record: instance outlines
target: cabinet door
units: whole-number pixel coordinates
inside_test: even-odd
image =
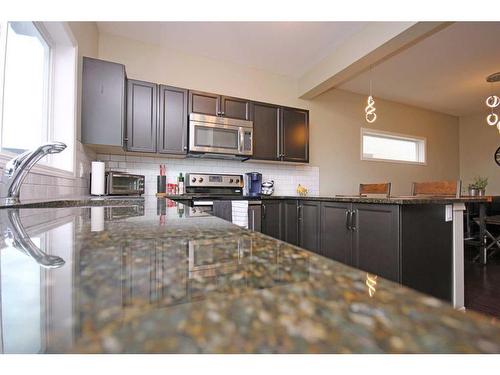
[[[157,84],[134,80],[128,80],[127,87],[127,151],[156,152],[157,120]]]
[[[320,249],[320,226],[321,222],[320,217],[320,201],[310,201],[304,200],[299,202],[299,238],[300,246],[308,250],[319,253]]]
[[[221,96],[221,116],[232,118],[246,120],[251,120],[251,109],[252,103],[248,100],[225,96]]]
[[[95,144],[117,146],[123,146],[125,119],[125,68],[123,65],[95,59],[83,57],[82,86],[81,131],[81,137],[82,143],[89,144]]]
[[[261,232],[262,230],[262,221],[261,223],[262,215],[262,210],[261,205],[254,205],[250,204],[248,208],[248,227],[249,229],[257,232]]]
[[[283,202],[283,240],[291,244],[295,245],[299,245],[298,230],[298,201],[294,200],[287,200]]]
[[[290,108],[282,108],[281,113],[281,119],[282,137],[281,142],[282,148],[281,152],[282,160],[289,161],[304,162],[308,162],[309,158],[309,147],[308,149],[309,138],[308,111]]]
[[[160,99],[159,108],[159,123],[158,142],[157,149],[159,153],[180,154],[187,154],[187,98],[188,100],[187,90],[178,88],[161,85],[159,88],[159,95]]]
[[[388,279],[393,281],[400,282],[400,257],[399,234],[399,205],[367,204],[353,204],[354,217],[353,218],[353,239],[352,243],[353,249],[353,266]]]
[[[280,120],[280,115],[279,107],[261,103],[254,103],[253,106],[254,141],[253,148],[253,159],[270,160],[280,160],[279,150],[280,136],[279,138]]]
[[[217,116],[220,111],[220,96],[216,94],[194,91],[189,91],[189,113],[193,113],[210,115]]]
[[[351,205],[350,203],[332,202],[321,202],[321,239],[320,254],[329,258],[347,264],[351,264],[351,232],[348,227],[348,216]]]
[[[221,218],[227,221],[232,222],[232,204],[230,200],[215,200],[213,203],[213,215],[217,217]]]
[[[267,200],[262,202],[262,233],[266,234],[277,239],[282,239],[282,202],[279,200]]]

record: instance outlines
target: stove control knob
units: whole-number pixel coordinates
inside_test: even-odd
[[[229,181],[229,183],[233,183],[233,179],[231,178]]]
[[[235,183],[238,184],[239,183],[239,179],[236,179]]]
[[[196,182],[196,178],[194,176],[191,181],[194,183]]]
[[[202,181],[203,183],[203,179],[201,176],[199,179],[200,184]]]

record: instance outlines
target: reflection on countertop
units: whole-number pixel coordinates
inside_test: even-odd
[[[23,226],[35,245],[48,254],[60,257],[66,261],[62,267],[54,269],[43,268],[9,243],[3,243],[0,251],[1,341],[0,351],[6,353],[67,353],[153,353],[230,353],[351,353],[411,353],[500,352],[500,329],[486,317],[472,312],[463,313],[453,310],[448,304],[261,234],[242,229],[215,217],[192,215],[191,208],[168,200],[146,199],[140,202],[130,202],[129,208],[112,206],[17,209]],[[3,220],[0,224],[2,234],[6,224]]]

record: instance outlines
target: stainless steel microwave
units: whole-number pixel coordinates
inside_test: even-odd
[[[144,194],[145,177],[141,175],[130,174],[121,172],[109,171],[105,173],[106,195],[140,195]]]
[[[219,154],[245,156],[252,156],[253,152],[253,122],[251,121],[221,117],[191,113],[189,123],[189,152]]]

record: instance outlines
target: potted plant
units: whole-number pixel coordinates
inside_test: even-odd
[[[474,178],[472,183],[471,184],[470,183],[468,188],[470,197],[471,196],[484,196],[486,187],[488,184],[488,178],[486,177],[482,177],[478,176]]]

